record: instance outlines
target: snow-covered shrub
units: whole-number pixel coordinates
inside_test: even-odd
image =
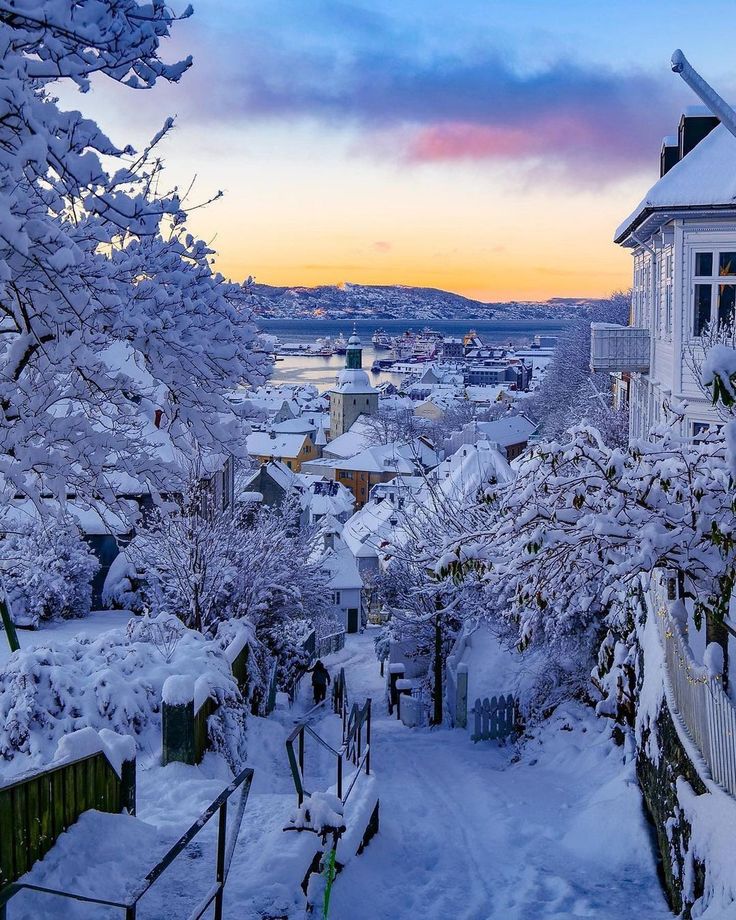
[[[129,639],[140,642],[149,642],[157,651],[165,662],[170,662],[174,656],[177,648],[185,632],[185,628],[180,620],[172,615],[162,614],[153,618],[148,614],[139,619],[130,619],[126,632]]]
[[[66,733],[89,726],[98,730],[104,728],[134,736],[139,747],[154,751],[160,747],[161,721],[160,712],[163,683],[171,675],[187,675],[193,680],[205,676],[220,707],[216,715],[220,728],[215,733],[234,761],[240,756],[243,742],[240,715],[227,713],[229,709],[243,710],[242,699],[225,653],[220,645],[191,630],[185,630],[172,657],[167,662],[150,641],[128,636],[121,630],[112,630],[94,639],[77,637],[59,648],[39,647],[14,653],[0,672],[0,761],[11,762],[2,772],[15,772],[49,762],[60,738]]]
[[[0,542],[0,565],[6,590],[17,622],[26,625],[37,625],[39,621],[59,617],[70,618],[84,616],[89,613],[91,602],[91,582],[99,566],[95,556],[81,537],[75,525],[69,521],[33,521],[15,533],[8,533]]]
[[[110,566],[102,590],[102,603],[105,608],[128,610],[135,612],[142,612],[145,608],[145,600],[143,594],[143,578],[131,556],[129,548],[125,548],[119,553]]]

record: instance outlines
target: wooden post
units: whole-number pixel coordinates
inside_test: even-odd
[[[468,704],[468,666],[464,663],[460,663],[457,668],[456,691],[455,713],[453,714],[455,726],[462,728],[467,728]]]
[[[20,650],[20,644],[17,635],[16,628],[11,616],[8,603],[3,591],[3,595],[0,599],[0,615],[7,638],[8,643],[11,653]]]
[[[405,666],[401,663],[389,664],[389,714],[393,714],[393,708],[397,703],[397,697],[396,682],[404,676],[405,670]]]
[[[443,720],[443,664],[442,649],[443,639],[442,622],[440,613],[438,612],[435,617],[434,662],[433,714],[432,723],[439,726]],[[437,604],[441,603],[438,597]]]
[[[370,775],[370,761],[371,753],[370,755],[371,727],[371,719],[372,703],[371,698],[367,698],[366,703],[368,711],[367,712],[367,719],[366,742],[368,748],[368,752],[366,758],[366,775]]]
[[[120,778],[121,782],[120,811],[126,810],[131,815],[136,815],[136,762],[135,758],[123,761],[121,767],[121,774]]]
[[[192,765],[196,764],[194,729],[194,703],[191,699],[188,703],[172,704],[162,703],[162,729],[163,733],[162,756],[163,765],[176,761]]]

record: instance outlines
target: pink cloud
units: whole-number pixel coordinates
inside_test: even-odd
[[[384,253],[389,252],[392,248],[392,244],[387,241],[377,241],[373,243],[373,249],[378,252]]]

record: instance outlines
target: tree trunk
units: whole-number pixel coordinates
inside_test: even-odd
[[[721,648],[723,652],[723,666],[722,683],[724,690],[728,690],[729,654],[729,632],[722,619],[709,611],[706,616],[706,643],[716,642]]]
[[[443,719],[443,668],[442,653],[443,635],[442,630],[441,617],[437,615],[435,621],[434,658],[434,679],[433,710],[432,724],[438,725],[442,723]]]

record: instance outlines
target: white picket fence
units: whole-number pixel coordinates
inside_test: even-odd
[[[713,779],[731,794],[736,796],[736,709],[724,690],[719,680],[710,677],[705,667],[696,663],[676,621],[670,616],[663,586],[653,585],[648,593],[664,650],[670,687],[678,713],[687,731],[709,769]]]

